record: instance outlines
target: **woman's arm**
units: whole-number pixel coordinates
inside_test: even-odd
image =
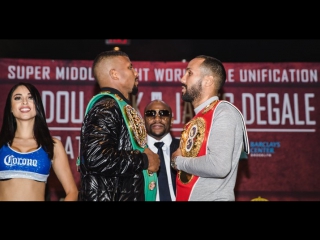
[[[54,147],[54,157],[52,163],[52,167],[66,194],[64,201],[77,201],[78,199],[78,190],[71,170],[68,157],[64,148],[64,147],[59,139],[55,138],[53,138],[55,142]]]

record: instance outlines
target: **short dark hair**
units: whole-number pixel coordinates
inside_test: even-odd
[[[200,66],[204,68],[212,75],[218,77],[218,81],[216,83],[217,90],[220,91],[222,88],[226,80],[226,71],[223,64],[222,63],[219,59],[209,56],[205,55],[199,55],[195,58],[203,58],[204,60]]]
[[[105,59],[106,58],[118,56],[122,56],[129,57],[126,53],[122,51],[110,50],[109,51],[105,51],[98,54],[95,58],[93,62],[92,69],[94,78],[97,80],[96,68],[97,64],[101,62],[101,60]]]

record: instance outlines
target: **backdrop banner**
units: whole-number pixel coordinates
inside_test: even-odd
[[[227,80],[220,97],[233,103],[243,114],[246,122],[250,144],[251,153],[240,160],[237,182],[235,187],[236,201],[266,200],[271,201],[320,201],[320,137],[316,135],[320,128],[320,108],[316,103],[320,104],[320,87],[319,80],[320,63],[290,62],[237,63],[227,62],[225,66],[227,71]],[[80,179],[76,167],[76,160],[79,153],[80,131],[85,109],[91,97],[100,92],[92,74],[92,61],[86,60],[13,59],[0,59],[0,80],[1,86],[0,103],[1,115],[0,124],[2,124],[3,111],[8,91],[15,84],[21,81],[33,83],[40,91],[45,108],[47,121],[52,135],[61,139],[65,147],[76,182],[79,186]],[[180,80],[184,73],[187,66],[187,62],[156,62],[132,61],[134,68],[139,72],[139,93],[131,98],[133,105],[143,116],[143,108],[153,99],[161,99],[165,101],[172,107],[174,119],[172,130],[172,134],[179,138],[184,125],[188,121],[194,116],[193,108],[190,103],[184,103],[181,98],[181,85]],[[64,197],[63,188],[52,171],[48,183],[51,200],[56,202]]]

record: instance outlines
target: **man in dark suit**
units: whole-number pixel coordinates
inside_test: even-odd
[[[153,100],[145,107],[144,112],[144,117],[147,134],[147,143],[149,148],[156,153],[159,153],[160,159],[163,151],[164,165],[160,164],[159,172],[157,172],[158,176],[158,181],[156,185],[157,192],[156,201],[175,201],[176,191],[176,179],[177,171],[170,167],[170,162],[172,153],[179,147],[180,139],[174,138],[170,132],[173,120],[172,111],[171,107],[168,104],[161,100]]]

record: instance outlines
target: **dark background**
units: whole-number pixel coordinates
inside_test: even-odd
[[[116,46],[127,53],[132,61],[180,61],[184,59],[188,61],[198,55],[202,54],[214,56],[224,62],[320,62],[320,39],[129,39],[130,45],[106,45],[106,39],[0,39],[0,58],[56,59],[71,60],[93,60],[96,55],[103,51],[112,49]]]

